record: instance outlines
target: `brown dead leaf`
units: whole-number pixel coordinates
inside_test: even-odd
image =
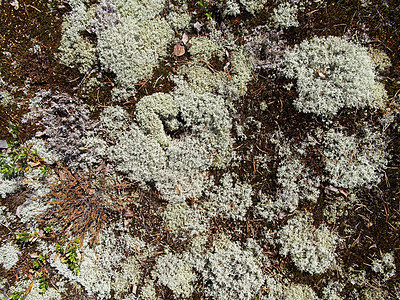
[[[177,43],[174,47],[174,51],[173,51],[175,56],[181,56],[185,54],[185,48],[181,43]]]
[[[349,193],[349,192],[341,188],[339,188],[339,192],[346,197],[348,197]]]
[[[37,166],[40,165],[40,162],[33,162],[35,163],[31,162],[33,163],[29,163],[29,166],[32,168]]]
[[[124,221],[124,226],[125,226],[129,225],[132,221],[134,219],[130,218],[125,220]]]
[[[133,213],[131,210],[127,209],[124,214],[124,217],[129,218],[129,217],[133,217],[134,214]]]

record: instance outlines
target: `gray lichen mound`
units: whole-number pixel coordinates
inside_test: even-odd
[[[147,136],[140,130],[136,124],[132,124],[125,133],[120,133],[115,146],[110,147],[109,151],[110,153],[109,157],[115,162],[117,163],[117,170],[126,173],[133,180],[140,182],[144,184],[153,180],[158,172],[166,166],[166,156],[160,144],[155,140]]]
[[[279,237],[279,243],[281,244],[280,253],[285,256],[289,255],[296,266],[300,271],[304,271],[313,274],[317,274],[325,272],[332,265],[335,260],[335,250],[338,239],[336,235],[331,232],[327,227],[323,225],[317,228],[312,225],[312,220],[306,216],[297,216],[297,217],[290,219],[285,226],[280,229],[278,233]]]
[[[329,175],[329,179],[332,184],[339,187],[349,188],[353,188],[368,184],[376,184],[380,182],[381,175],[386,166],[387,162],[386,141],[381,133],[366,126],[358,135],[353,135],[347,136],[343,131],[331,129],[327,133],[323,141],[324,147],[323,153],[326,158],[326,164],[325,168]]]
[[[98,4],[89,5],[85,0],[69,1],[72,10],[65,18],[63,24],[63,34],[59,49],[61,62],[72,67],[77,66],[82,73],[86,73],[99,61],[101,66],[104,71],[112,72],[116,75],[116,79],[120,86],[114,89],[113,94],[117,100],[122,96],[117,93],[123,94],[125,98],[133,95],[135,90],[134,84],[152,75],[152,71],[156,68],[161,58],[167,54],[167,45],[171,43],[174,37],[174,33],[167,21],[160,15],[166,4],[165,0],[142,1],[132,0],[127,1],[115,0],[103,0]],[[97,46],[86,36],[93,33],[97,39]]]
[[[210,282],[210,285],[206,286],[207,295],[217,299],[254,299],[254,295],[258,292],[264,282],[264,276],[262,270],[251,251],[242,249],[238,244],[227,240],[220,240],[215,243],[214,251],[206,255],[205,267],[200,270],[205,280]]]
[[[209,215],[214,216],[220,216],[237,220],[244,220],[247,210],[252,204],[252,199],[251,199],[253,192],[250,184],[236,180],[235,183],[232,175],[228,173],[223,176],[220,185],[214,187],[211,192],[208,193],[209,199],[204,205]]]
[[[0,262],[6,270],[10,270],[18,261],[19,260],[19,256],[21,253],[18,247],[16,247],[13,243],[9,242],[10,243],[5,244],[1,247],[0,248]]]
[[[155,140],[159,142],[161,146],[166,147],[170,145],[171,138],[166,135],[164,128],[163,122],[162,120],[166,121],[171,120],[177,116],[178,110],[175,104],[171,95],[162,93],[157,93],[150,96],[146,96],[142,98],[139,102],[136,107],[136,119],[140,125],[143,130],[148,134],[152,135]]]
[[[96,49],[93,43],[88,38],[83,36],[81,33],[87,30],[91,22],[92,15],[83,1],[70,1],[70,5],[72,10],[64,19],[62,27],[62,36],[59,49],[60,53],[59,56],[61,63],[71,67],[77,67],[81,73],[87,72],[94,64],[96,60]]]
[[[183,201],[188,198],[196,198],[201,196],[203,192],[210,184],[210,179],[207,172],[212,167],[225,167],[232,157],[232,147],[233,141],[230,135],[231,123],[224,98],[220,96],[209,93],[200,94],[192,91],[187,84],[180,83],[173,93],[168,94],[158,93],[142,98],[137,105],[136,122],[130,119],[131,125],[117,125],[121,128],[125,126],[123,131],[115,128],[103,121],[102,126],[109,135],[115,142],[108,150],[110,159],[117,164],[117,170],[127,174],[130,178],[143,184],[153,183],[167,201],[174,202]],[[119,110],[112,109],[105,112],[102,117],[103,120],[125,118]],[[180,129],[184,134],[174,138],[168,135],[168,131]]]
[[[115,73],[119,82],[124,86],[128,87],[149,76],[157,65],[161,56],[166,55],[166,47],[172,40],[173,36],[173,32],[168,23],[165,19],[159,18],[152,20],[146,20],[145,24],[133,18],[128,16],[121,19],[121,22],[102,31],[98,37],[98,48],[100,61],[106,70]]]
[[[160,283],[168,287],[173,291],[176,296],[190,297],[194,291],[193,282],[196,278],[196,276],[191,266],[186,261],[184,255],[169,253],[159,257],[156,264],[154,273]]]
[[[338,37],[316,37],[312,39],[304,41],[297,45],[291,50],[286,52],[284,59],[284,74],[289,78],[297,79],[297,89],[299,96],[294,104],[298,110],[306,113],[310,112],[321,116],[328,117],[335,115],[341,108],[355,108],[376,107],[376,96],[374,91],[376,88],[374,66],[366,48]]]

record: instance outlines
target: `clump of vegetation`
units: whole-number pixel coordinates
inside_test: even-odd
[[[375,259],[372,263],[372,270],[377,273],[383,276],[383,281],[387,281],[388,280],[395,275],[396,271],[396,266],[394,262],[394,257],[392,253],[386,253],[382,255],[382,259]]]
[[[159,257],[155,266],[154,273],[158,280],[161,284],[166,286],[172,290],[176,296],[189,297],[191,296],[194,290],[193,283],[196,278],[196,276],[191,266],[186,261],[183,255],[169,253]]]
[[[357,109],[369,107],[376,107],[377,99],[374,92],[376,88],[376,82],[375,69],[370,57],[366,48],[342,38],[330,36],[331,37],[315,37],[310,40],[303,41],[292,49],[286,52],[284,58],[284,69],[283,73],[289,78],[296,79],[297,85],[298,99],[294,100],[294,104],[299,111],[310,113],[325,117],[330,117],[334,115],[343,108],[353,108]]]
[[[235,178],[236,183],[230,174],[225,174],[221,180],[220,185],[214,186],[208,194],[209,200],[205,204],[205,209],[210,216],[217,216],[219,215],[226,218],[231,218],[237,220],[244,220],[247,210],[252,204],[252,197],[253,191],[249,183],[241,182]]]
[[[310,217],[304,215],[300,215],[289,220],[278,232],[280,248],[280,253],[285,256],[290,255],[293,262],[300,271],[304,271],[313,274],[318,274],[323,273],[331,267],[335,260],[336,255],[335,250],[338,241],[338,237],[333,233],[324,225],[322,225],[316,228],[312,225]]]
[[[296,27],[300,24],[297,20],[298,7],[296,3],[292,3],[292,1],[288,2],[285,2],[278,5],[278,7],[274,8],[273,13],[272,20],[275,26],[279,28],[283,28]]]
[[[17,247],[11,242],[7,242],[9,243],[6,243],[0,247],[0,262],[6,270],[9,270],[18,262],[21,252],[18,247]]]
[[[329,181],[335,186],[347,188],[353,188],[367,184],[376,184],[380,182],[381,175],[386,166],[387,162],[386,141],[380,132],[369,127],[365,127],[357,134],[348,136],[341,130],[332,129],[327,132],[323,142],[324,147],[323,152],[326,159],[326,164],[325,168],[329,175]]]
[[[281,67],[286,46],[286,42],[283,37],[283,32],[272,29],[267,26],[261,26],[254,28],[251,35],[246,36],[246,46],[247,50],[251,53],[253,63],[256,69],[267,69],[265,70],[277,69]]]
[[[203,276],[205,281],[209,283],[205,287],[208,296],[218,299],[251,299],[256,295],[264,281],[264,276],[260,266],[250,250],[245,250],[236,243],[229,241],[226,237],[218,240],[214,243],[214,250],[206,254],[203,266],[199,265],[195,266]]]
[[[72,242],[67,242],[65,238],[61,238],[57,243],[56,247],[56,251],[60,256],[61,261],[67,264],[69,269],[75,273],[75,274],[79,274],[80,273],[80,269],[78,263],[79,259],[78,258],[77,250],[80,243],[79,239],[77,239]]]
[[[56,1],[0,0],[2,28],[0,59],[0,120],[17,125],[22,117],[21,135],[0,127],[0,148],[5,148],[0,157],[0,292],[7,298],[34,300],[74,298],[119,299],[196,298],[229,299],[310,299],[337,300],[344,298],[389,299],[399,297],[393,241],[397,238],[398,217],[396,213],[399,177],[398,132],[398,64],[395,46],[400,37],[392,30],[397,22],[388,8],[396,0],[351,2],[347,7],[330,1],[202,0],[78,0]],[[339,243],[346,248],[336,250]]]

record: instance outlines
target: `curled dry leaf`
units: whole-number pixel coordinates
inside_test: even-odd
[[[133,219],[131,218],[127,218],[129,219],[124,220],[124,226],[128,226],[131,222],[132,224]]]
[[[325,79],[326,79],[326,75],[322,72],[317,71],[317,75],[318,74],[320,78]]]
[[[185,53],[185,48],[180,42],[178,43],[174,46],[174,55],[179,57],[180,56],[184,55]]]

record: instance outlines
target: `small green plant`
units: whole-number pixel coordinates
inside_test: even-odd
[[[68,268],[72,271],[77,275],[80,273],[80,269],[77,263],[78,263],[79,259],[76,251],[80,242],[79,238],[74,240],[74,241],[67,244],[65,238],[63,238],[57,242],[56,249],[57,253],[59,253],[61,257],[60,260],[68,265]]]
[[[49,224],[47,225],[42,229],[47,233],[45,234],[49,234],[54,231],[53,230],[53,229],[51,225]]]
[[[212,13],[209,9],[210,2],[209,2],[205,0],[201,0],[198,2],[198,6],[199,6],[201,10],[204,14],[206,16],[207,20],[211,20],[212,18]]]
[[[39,256],[37,260],[33,261],[33,269],[37,270],[44,265],[45,261],[47,257],[48,256],[41,254],[39,254]]]
[[[47,166],[44,166],[40,167],[40,174],[43,176],[41,177],[46,177],[48,174],[50,170],[51,169]]]
[[[11,124],[8,126],[10,127],[9,131],[12,135],[14,140],[8,142],[8,153],[0,153],[0,173],[7,177],[11,177],[16,176],[24,172],[29,172],[33,168],[39,166],[43,160],[38,155],[36,149],[32,149],[32,145],[23,145],[20,138],[19,131],[19,126]],[[47,166],[43,166],[44,170],[42,171],[42,175],[47,175],[49,169]]]
[[[45,267],[47,256],[48,255],[39,254],[39,256],[37,259],[33,261],[32,266],[33,270],[35,273],[35,278],[40,278],[38,279],[39,283],[39,291],[41,294],[45,293],[48,288],[48,279],[49,279],[47,271]]]
[[[203,12],[206,12],[208,9],[208,7],[210,3],[208,1],[204,0],[200,0],[198,3],[198,5]]]
[[[49,286],[48,283],[48,281],[49,277],[47,275],[43,274],[39,277],[39,292],[40,294],[44,294],[47,290]]]
[[[34,243],[37,239],[37,233],[32,234],[25,232],[21,233],[16,234],[16,238],[18,242],[24,245],[31,243]]]
[[[17,300],[24,299],[25,296],[23,292],[15,292],[11,293],[8,297],[8,299],[6,298],[2,298],[6,300]]]

